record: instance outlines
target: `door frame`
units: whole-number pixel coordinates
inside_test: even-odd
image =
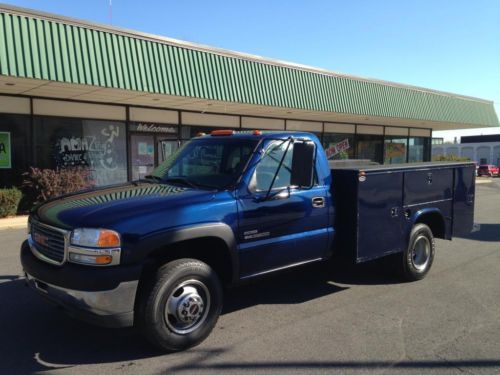
[[[154,169],[158,166],[159,155],[159,151],[158,142],[161,140],[167,140],[171,141],[180,142],[178,138],[177,134],[169,134],[158,132],[128,131],[127,141],[128,145],[127,153],[128,173],[130,181],[132,178],[132,137],[136,135],[147,136],[152,136],[154,145]]]

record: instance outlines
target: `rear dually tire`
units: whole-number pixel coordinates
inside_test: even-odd
[[[435,243],[433,234],[430,228],[425,224],[419,223],[414,225],[410,233],[408,246],[406,250],[399,256],[398,267],[404,279],[408,281],[414,281],[422,279],[427,275],[432,266],[435,254]]]

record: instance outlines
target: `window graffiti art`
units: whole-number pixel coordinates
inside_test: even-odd
[[[76,119],[40,117],[35,120],[39,125],[35,129],[36,149],[38,160],[38,166],[44,168],[62,168],[81,167],[89,169],[93,182],[98,186],[100,186],[127,181],[126,127],[124,123],[112,121],[92,120],[80,120]],[[46,150],[52,150],[47,154]]]
[[[111,124],[101,130],[99,135],[90,135],[79,137],[62,137],[56,142],[57,156],[57,161],[58,167],[87,166],[94,168],[99,164],[102,167],[109,170],[115,170],[117,167],[117,156],[114,147],[115,138],[119,140],[120,130],[118,126]]]

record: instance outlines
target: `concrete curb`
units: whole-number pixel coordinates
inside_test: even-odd
[[[22,215],[24,216],[20,216],[5,218],[0,219],[0,230],[11,229],[19,229],[26,228],[27,226],[27,222],[28,216],[26,215]]]
[[[493,181],[493,179],[491,178],[484,179],[482,178],[476,178],[476,184],[492,183]]]

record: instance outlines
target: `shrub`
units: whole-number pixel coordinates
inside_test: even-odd
[[[18,188],[13,187],[13,188],[0,189],[0,217],[5,217],[17,214],[19,203],[22,197],[22,193]]]
[[[453,155],[445,155],[439,154],[441,155],[436,155],[432,157],[432,160],[435,161],[470,161],[470,159],[466,157],[461,157]]]
[[[71,193],[90,188],[94,185],[89,170],[84,168],[53,169],[41,169],[31,167],[29,172],[24,173],[23,189],[27,198],[31,205],[40,203],[52,198],[65,194]]]

